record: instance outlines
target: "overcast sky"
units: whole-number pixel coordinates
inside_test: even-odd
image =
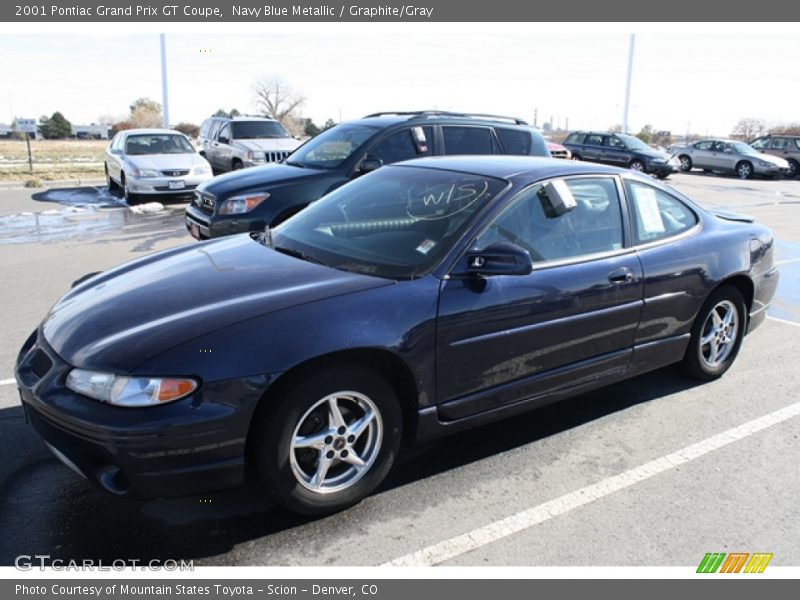
[[[346,120],[381,110],[437,109],[514,115],[532,122],[537,108],[539,125],[553,118],[553,124],[571,128],[607,128],[622,121],[629,35],[620,31],[601,34],[586,34],[587,29],[563,25],[551,33],[500,24],[466,27],[450,23],[420,28],[410,24],[388,30],[376,27],[348,28],[334,24],[322,29],[253,33],[172,32],[167,35],[170,112],[171,122],[200,122],[220,107],[255,113],[253,82],[261,75],[278,75],[308,98],[302,113],[320,124],[329,118]],[[777,34],[637,33],[629,123],[634,133],[646,124],[678,134],[728,135],[740,117],[757,117],[772,123],[800,121],[797,68],[800,58],[800,35],[784,31]],[[132,100],[142,96],[162,100],[158,33],[67,34],[68,24],[51,33],[0,34],[0,122],[10,122],[14,116],[35,118],[59,110],[76,125],[94,122],[102,115],[124,117]]]

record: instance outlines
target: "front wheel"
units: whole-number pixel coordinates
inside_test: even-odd
[[[800,163],[793,159],[788,160],[789,166],[789,170],[785,177],[789,178],[793,178],[797,177],[800,172]]]
[[[281,505],[294,512],[312,515],[328,514],[348,507],[360,501],[379,485],[393,464],[401,439],[402,418],[397,395],[385,378],[375,371],[355,364],[324,369],[291,384],[279,396],[264,401],[276,403],[258,412],[248,444],[250,457],[261,484],[270,491]]]
[[[690,157],[686,155],[680,155],[679,158],[681,171],[686,172],[690,171],[692,168],[692,161]]]
[[[642,161],[638,160],[633,160],[629,165],[630,170],[638,172],[643,172],[645,169],[644,163]]]
[[[740,161],[736,166],[735,171],[737,175],[741,179],[750,179],[753,175],[753,166],[750,162],[746,161]]]
[[[744,334],[747,320],[745,302],[740,292],[735,287],[725,286],[714,292],[709,298],[698,315],[692,329],[690,342],[681,365],[683,371],[689,376],[703,380],[711,380],[721,377],[730,367],[738,354]]]

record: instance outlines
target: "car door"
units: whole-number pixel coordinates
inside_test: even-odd
[[[110,177],[114,180],[119,183],[121,179],[121,163],[123,155],[122,154],[124,144],[125,134],[123,133],[118,133],[110,144],[109,149],[107,165]]]
[[[604,136],[600,134],[590,134],[585,137],[583,147],[582,158],[585,160],[597,162],[603,162],[603,156],[602,156],[604,140]]]
[[[602,162],[613,165],[623,167],[627,166],[630,156],[630,152],[624,142],[615,136],[612,135],[608,136],[604,136],[604,146],[602,150]]]
[[[218,139],[218,135],[222,126],[225,122],[221,120],[214,121],[210,128],[208,142],[205,148],[206,157],[214,169],[219,170],[219,155],[220,149]]]
[[[395,131],[375,142],[368,150],[366,156],[367,158],[381,160],[382,164],[388,164],[432,155],[434,151],[433,140],[433,129],[429,126],[414,126]]]
[[[232,128],[230,122],[225,122],[219,129],[215,141],[213,145],[215,150],[216,162],[216,167],[220,170],[227,171],[232,169],[233,148],[231,144],[232,140]]]
[[[728,171],[733,171],[738,160],[738,156],[733,150],[731,146],[722,141],[716,141],[711,145],[709,160],[710,167],[715,170]]]
[[[444,420],[456,419],[592,381],[612,379],[625,371],[632,348],[642,306],[642,271],[638,257],[627,245],[617,177],[571,177],[563,180],[574,195],[577,207],[565,214],[555,215],[541,183],[522,191],[483,228],[470,247],[477,250],[498,242],[513,243],[529,252],[535,267],[529,275],[463,276],[467,269],[466,256],[461,259],[441,285],[436,351],[438,412]]]
[[[712,151],[711,150],[714,143],[712,140],[704,140],[695,143],[689,146],[690,151],[689,154],[692,161],[692,165],[697,168],[706,169],[713,169]]]

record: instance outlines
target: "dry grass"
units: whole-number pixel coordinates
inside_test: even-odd
[[[30,180],[38,180],[44,183],[54,180],[83,179],[100,179],[104,178],[103,161],[105,149],[108,144],[108,140],[31,140],[31,153],[33,160],[33,175],[29,169],[26,142],[19,140],[0,140],[0,182],[26,182]]]
[[[41,161],[41,162],[102,161],[105,149],[109,142],[105,140],[31,140],[31,151],[34,162]],[[27,160],[27,152],[26,143],[21,140],[0,140],[0,164],[7,161]]]

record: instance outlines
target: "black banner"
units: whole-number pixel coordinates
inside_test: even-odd
[[[201,0],[194,2],[179,0],[142,0],[137,3],[124,0],[17,0],[0,6],[0,22],[104,22],[108,23],[157,22],[412,22],[783,22],[800,20],[800,3],[777,0],[762,0],[756,4],[739,0],[671,0],[667,2],[642,2],[638,0],[574,0],[570,2],[522,2],[518,0],[401,0]]]

